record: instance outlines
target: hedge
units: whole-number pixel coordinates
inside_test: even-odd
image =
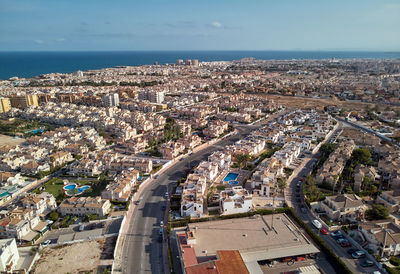
[[[333,266],[338,273],[352,273],[346,265],[334,252],[305,222],[296,214],[293,208],[286,207],[284,208],[279,208],[274,210],[264,209],[259,209],[252,212],[240,213],[236,214],[216,216],[201,218],[193,219],[189,218],[172,222],[171,223],[171,227],[178,227],[187,226],[188,223],[192,223],[209,221],[214,220],[220,220],[238,218],[248,217],[253,216],[258,214],[263,215],[269,215],[275,213],[277,214],[282,213],[286,213],[295,220],[299,226],[303,228],[321,250],[323,252],[327,255],[328,260]]]
[[[318,246],[327,256],[328,261],[334,266],[335,270],[339,273],[352,273],[345,263],[341,260],[327,244],[306,224],[305,224],[303,220],[299,218],[297,214],[295,213],[293,208],[289,208],[286,213],[292,217],[307,233],[313,240]]]

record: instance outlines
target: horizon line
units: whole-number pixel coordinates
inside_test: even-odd
[[[376,52],[383,53],[400,53],[400,49],[398,50],[382,50],[360,49],[284,49],[280,50],[276,49],[252,49],[246,50],[240,49],[236,50],[228,49],[230,50],[212,49],[206,50],[202,49],[198,50],[199,49],[184,49],[170,50],[156,49],[154,50],[0,50],[0,53],[9,53],[11,52],[15,53],[20,52],[30,52],[35,53],[35,52],[39,53],[44,52],[269,52],[329,52],[369,52],[378,53]]]

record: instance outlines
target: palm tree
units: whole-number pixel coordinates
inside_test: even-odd
[[[286,187],[287,185],[286,180],[280,177],[277,179],[277,181],[279,190],[282,192]]]
[[[242,154],[237,154],[236,156],[236,160],[239,165],[239,168],[242,169],[243,163],[244,163],[247,168],[247,164],[250,159],[250,155],[246,153],[240,153]]]

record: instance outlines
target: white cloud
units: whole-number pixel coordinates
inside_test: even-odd
[[[215,21],[211,23],[211,26],[215,28],[221,28],[222,26],[222,24],[220,22],[216,21]]]
[[[58,42],[62,42],[66,40],[65,38],[56,38],[55,41]]]
[[[42,40],[38,39],[33,41],[38,44],[42,44],[45,42]]]

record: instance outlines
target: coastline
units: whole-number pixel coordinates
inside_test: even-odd
[[[400,59],[400,52],[386,51],[287,51],[260,51],[255,50],[251,51],[30,51],[0,52],[0,79],[5,80],[15,76],[22,78],[28,78],[50,73],[69,73],[80,70],[86,70],[99,69],[118,66],[131,66],[150,65],[157,61],[160,64],[175,63],[177,59],[197,59],[200,61],[226,61],[239,60],[243,58],[253,57],[262,60],[300,60],[311,59],[315,60],[332,59]]]

